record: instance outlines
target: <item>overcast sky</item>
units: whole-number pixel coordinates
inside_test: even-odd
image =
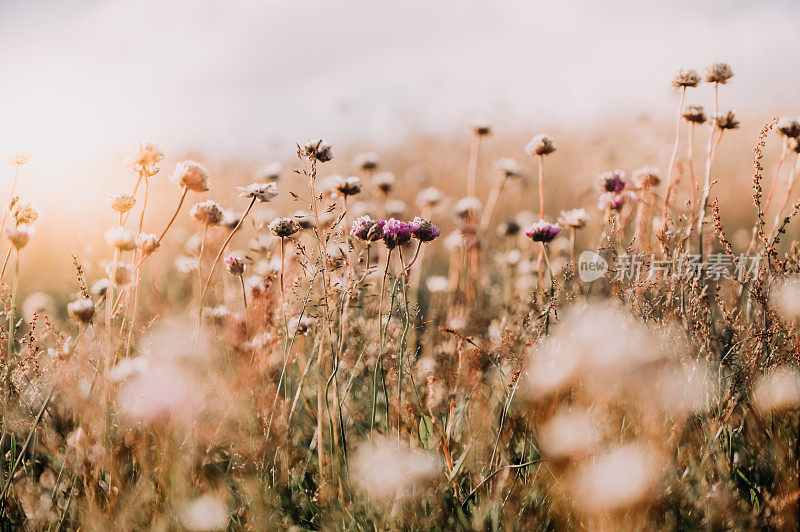
[[[0,154],[21,148],[52,164],[119,151],[141,139],[153,139],[170,152],[192,149],[225,158],[237,154],[261,156],[287,150],[296,139],[323,135],[336,143],[354,141],[380,144],[412,131],[447,132],[478,118],[534,129],[558,122],[598,121],[620,113],[672,110],[670,78],[679,66],[700,67],[716,59],[731,62],[737,75],[724,97],[740,108],[753,105],[766,113],[800,113],[798,60],[800,55],[800,1],[771,1],[521,0],[386,0],[180,0],[0,2]]]

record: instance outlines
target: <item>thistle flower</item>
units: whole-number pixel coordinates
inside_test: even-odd
[[[651,167],[643,167],[633,171],[633,180],[639,188],[647,189],[658,186],[661,180],[660,172],[657,168]]]
[[[67,310],[70,318],[85,325],[91,321],[95,314],[95,305],[91,299],[81,298],[68,303]]]
[[[730,129],[730,130],[739,128],[740,123],[736,117],[733,111],[728,111],[727,113],[723,114],[716,115],[714,118],[717,128],[721,130],[725,130]]]
[[[784,117],[777,123],[775,127],[779,134],[788,138],[795,138],[800,137],[800,121],[798,118],[790,117]]]
[[[141,233],[137,238],[137,243],[143,255],[149,255],[156,251],[160,246],[158,235],[151,233]]]
[[[440,190],[434,187],[429,187],[421,190],[418,194],[416,200],[416,205],[423,209],[424,207],[432,208],[437,206],[442,202],[443,196]]]
[[[256,180],[260,182],[274,182],[279,180],[282,169],[282,165],[279,163],[271,163],[261,167],[257,169],[256,173]]]
[[[516,178],[524,176],[518,163],[515,159],[511,158],[504,158],[499,160],[495,163],[495,167],[503,173],[504,177],[509,178]]]
[[[608,210],[618,211],[622,209],[626,203],[635,203],[637,199],[636,195],[630,191],[624,191],[619,193],[615,192],[605,192],[600,195],[598,202],[598,209],[603,210],[610,209]]]
[[[470,218],[477,218],[480,212],[482,205],[479,199],[474,197],[465,197],[457,202],[453,209],[453,216],[457,219],[466,220]]]
[[[105,236],[106,241],[121,252],[131,251],[137,248],[137,241],[136,234],[130,230],[123,227],[116,227],[106,231]]]
[[[542,156],[550,154],[557,150],[553,138],[545,134],[540,134],[533,137],[527,145],[525,149],[528,154],[534,156]]]
[[[362,188],[360,177],[354,176],[333,176],[331,179],[331,188],[343,196],[352,196],[360,193]]]
[[[136,201],[135,197],[129,194],[123,193],[116,193],[108,197],[107,204],[114,210],[120,213],[124,213],[130,210],[135,205]]]
[[[12,201],[13,208],[12,206],[11,214],[17,224],[30,224],[36,221],[39,217],[39,213],[34,203],[18,198],[14,198]]]
[[[393,189],[395,185],[396,181],[394,174],[390,172],[381,172],[374,175],[371,181],[372,185],[379,189],[385,194],[389,194]]]
[[[701,78],[697,71],[690,69],[680,69],[675,75],[672,82],[674,88],[696,87],[700,82]]]
[[[386,221],[381,219],[376,221],[367,215],[364,215],[353,221],[350,233],[353,237],[370,242],[374,242],[382,239],[384,235],[384,228]]]
[[[179,163],[171,177],[172,181],[179,186],[195,192],[204,192],[209,190],[209,178],[208,173],[204,166],[197,162],[192,160],[187,160]]]
[[[563,229],[557,224],[552,224],[544,220],[540,220],[535,223],[526,230],[525,235],[535,242],[540,242],[547,243],[552,241]]]
[[[215,226],[220,224],[224,218],[224,213],[218,204],[212,200],[208,200],[195,204],[190,211],[190,216],[196,221],[206,226]]]
[[[328,144],[321,138],[308,140],[304,146],[300,150],[300,154],[310,160],[315,160],[322,163],[330,161],[333,157],[332,152],[332,146]]]
[[[13,166],[22,166],[28,164],[32,158],[30,154],[23,152],[17,152],[8,157],[7,160],[8,163]]]
[[[269,225],[269,230],[276,236],[282,238],[290,237],[301,229],[296,222],[291,218],[285,217],[281,217],[273,220]]]
[[[153,175],[156,170],[156,164],[164,158],[164,154],[160,150],[154,143],[146,142],[148,143],[139,143],[137,147],[130,153],[127,159],[127,164],[137,172]]]
[[[430,242],[439,237],[441,233],[440,229],[429,220],[419,217],[415,217],[411,223],[417,227],[413,232],[413,236],[422,242]]]
[[[253,183],[244,187],[236,187],[240,192],[239,197],[245,197],[254,198],[260,202],[268,202],[278,195],[277,185],[273,182],[268,183]]]
[[[698,105],[687,105],[682,114],[682,117],[688,122],[696,124],[702,124],[706,122],[707,118],[703,107]]]
[[[118,262],[116,266],[112,263],[106,265],[106,272],[109,279],[115,286],[119,287],[126,286],[132,282],[133,276],[133,267],[131,264],[123,262]]]
[[[246,266],[244,260],[240,256],[234,255],[230,255],[224,259],[226,269],[230,273],[236,276],[240,276],[244,273]]]
[[[589,219],[589,216],[586,210],[582,208],[578,208],[564,211],[561,211],[560,216],[558,220],[559,224],[569,227],[576,230],[585,227]]]
[[[385,224],[383,228],[384,233],[383,238],[384,242],[388,249],[393,249],[398,246],[402,246],[410,241],[414,233],[418,229],[418,225],[412,222],[403,222],[391,217]]]
[[[607,192],[621,193],[626,187],[625,173],[619,170],[614,170],[612,171],[604,172],[598,176],[598,183],[601,190]]]
[[[499,236],[508,237],[514,236],[518,234],[521,229],[520,225],[515,219],[510,219],[498,225],[496,231]]]
[[[355,167],[365,171],[371,171],[376,170],[380,163],[380,159],[378,154],[374,152],[365,152],[357,155],[354,159],[354,165]]]
[[[490,135],[492,131],[491,126],[485,123],[480,123],[472,124],[471,129],[474,135],[481,137]]]
[[[16,250],[18,251],[25,247],[35,233],[35,229],[33,226],[25,224],[20,224],[15,227],[6,227],[6,234],[9,240]]]
[[[719,63],[714,63],[706,69],[705,78],[705,82],[713,83],[726,84],[729,79],[733,77],[733,72],[729,64],[718,62]]]

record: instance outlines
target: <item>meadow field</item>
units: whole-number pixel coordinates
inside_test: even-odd
[[[68,204],[51,190],[25,182],[38,154],[13,153],[2,170],[0,331],[1,351],[0,522],[6,530],[796,530],[800,523],[800,248],[797,229],[800,117],[733,112],[727,86],[736,79],[731,65],[715,63],[663,76],[675,96],[654,113],[672,119],[627,119],[596,129],[521,132],[481,122],[447,136],[418,135],[375,154],[368,145],[333,146],[323,139],[299,139],[294,159],[227,163],[163,152],[157,143],[142,141],[116,167],[113,192],[100,200],[89,190]]]

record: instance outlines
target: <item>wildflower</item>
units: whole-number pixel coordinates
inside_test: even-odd
[[[607,210],[618,211],[622,209],[626,203],[634,203],[637,199],[636,195],[630,191],[624,191],[619,193],[615,192],[606,192],[600,195],[598,202],[598,210]]]
[[[301,228],[290,218],[284,217],[274,219],[269,225],[269,230],[276,236],[282,238],[290,237],[297,232]]]
[[[33,226],[25,224],[21,224],[15,227],[6,227],[6,233],[9,240],[16,250],[18,251],[25,247],[35,233],[35,229]]]
[[[347,177],[341,176],[336,176],[332,178],[332,188],[345,197],[355,195],[361,192],[362,187],[360,178],[356,176],[351,176]]]
[[[443,196],[440,190],[434,187],[429,187],[421,190],[418,194],[416,200],[416,204],[421,208],[426,207],[431,208],[435,207],[441,203]]]
[[[218,204],[212,200],[207,200],[194,205],[190,211],[190,216],[196,221],[207,226],[215,226],[220,224],[224,218],[224,213]]]
[[[135,233],[123,227],[116,227],[106,231],[105,236],[106,241],[121,252],[131,251],[137,248],[137,239]]]
[[[643,167],[633,171],[633,179],[637,186],[644,189],[651,188],[658,186],[661,180],[659,169],[652,167]]]
[[[523,173],[519,166],[518,162],[512,158],[504,158],[498,160],[495,164],[496,168],[501,171],[505,178],[515,178],[522,177]]]
[[[380,190],[385,194],[389,194],[395,186],[396,180],[394,174],[390,172],[381,172],[374,175],[371,181],[372,185],[373,185]]]
[[[784,117],[775,126],[777,131],[783,136],[789,138],[795,138],[800,137],[800,120],[797,118]]]
[[[371,171],[376,170],[380,163],[380,159],[378,154],[373,152],[366,152],[358,154],[355,158],[354,163],[355,167],[365,171]]]
[[[90,322],[94,316],[95,312],[95,305],[91,299],[84,298],[80,298],[69,303],[67,307],[68,313],[72,319],[81,323],[82,324],[86,324]]]
[[[111,194],[107,200],[107,204],[114,210],[120,213],[124,213],[130,210],[135,205],[136,201],[135,197],[129,194],[122,193]]]
[[[479,199],[474,197],[465,197],[457,202],[453,209],[453,215],[458,219],[464,220],[477,218],[480,212],[482,205]]]
[[[353,237],[370,242],[374,242],[382,239],[384,235],[384,226],[386,223],[385,219],[375,220],[367,215],[364,215],[353,221],[350,233]]]
[[[38,219],[39,215],[38,209],[36,208],[35,204],[17,197],[12,200],[12,207],[11,214],[17,224],[30,224],[34,222]]]
[[[472,131],[474,135],[481,137],[490,135],[492,131],[491,126],[485,123],[476,123],[471,126]]]
[[[176,269],[182,273],[187,274],[197,271],[199,263],[197,259],[192,257],[184,256],[180,256],[175,259],[175,265]]]
[[[268,183],[253,183],[244,187],[236,187],[240,192],[240,197],[246,197],[253,198],[261,202],[268,202],[278,195],[277,185],[273,182]]]
[[[144,173],[148,175],[154,175],[156,170],[156,164],[164,158],[164,155],[156,145],[148,142],[149,143],[139,143],[137,148],[129,154],[127,161],[128,165],[138,172]]]
[[[195,192],[204,192],[209,190],[209,177],[207,171],[204,166],[197,162],[192,160],[187,160],[178,164],[171,178],[172,181],[179,186]]]
[[[603,172],[598,178],[598,182],[601,190],[608,192],[621,193],[626,186],[625,173],[619,170],[612,170],[614,171]]]
[[[54,317],[57,311],[55,301],[51,295],[40,292],[34,292],[27,297],[23,303],[22,308],[22,314],[26,321],[33,321],[35,315],[44,315]]]
[[[542,156],[550,154],[557,150],[553,138],[545,134],[540,134],[533,137],[531,141],[527,145],[525,149],[528,154],[534,156]]]
[[[115,265],[110,263],[106,267],[106,271],[110,281],[116,286],[120,287],[122,286],[126,286],[132,282],[133,276],[133,267],[131,264],[123,262],[119,262]]]
[[[429,220],[419,217],[415,217],[411,224],[417,225],[413,233],[413,236],[422,242],[429,242],[439,237],[441,233],[440,229]]]
[[[444,240],[444,244],[447,249],[451,251],[455,251],[461,248],[464,243],[465,237],[465,233],[457,229],[450,233]]]
[[[292,217],[296,220],[296,222],[301,229],[311,229],[315,228],[315,222],[312,214],[306,211],[299,210],[294,213]]]
[[[796,153],[800,153],[800,138],[789,138],[788,141],[788,145],[787,147],[791,152]]]
[[[101,297],[105,295],[109,284],[109,280],[105,277],[94,282],[89,289],[90,293],[96,297]]]
[[[318,139],[308,140],[306,144],[300,150],[300,154],[311,160],[315,160],[319,162],[328,162],[333,158],[332,151],[332,146],[328,144],[322,139]]]
[[[552,241],[563,229],[557,224],[552,224],[544,220],[540,220],[531,226],[525,233],[525,235],[535,242],[540,242],[547,243]]]
[[[223,219],[221,223],[223,226],[231,230],[233,230],[239,223],[241,219],[239,214],[230,209],[224,209],[223,212]]]
[[[388,249],[392,249],[405,244],[409,242],[412,237],[414,232],[418,229],[418,225],[412,222],[413,223],[403,222],[392,218],[386,222],[383,229],[384,231],[383,240]]]
[[[245,263],[243,259],[239,256],[235,255],[230,255],[224,259],[225,265],[228,272],[236,276],[242,276],[245,270]]]
[[[449,291],[450,285],[450,281],[446,277],[442,276],[430,276],[426,281],[426,286],[429,292],[434,293],[444,293]]]
[[[386,216],[399,218],[404,216],[407,210],[407,206],[403,201],[395,199],[396,200],[392,200],[386,201],[385,206]]]
[[[589,216],[586,210],[581,208],[564,211],[561,211],[558,222],[560,224],[573,229],[580,229],[584,227],[589,220]]]
[[[289,335],[293,336],[294,334],[306,335],[311,332],[316,321],[316,318],[305,315],[301,317],[293,317],[288,324]]]
[[[515,219],[510,219],[498,225],[497,230],[497,235],[502,236],[509,237],[517,235],[521,229],[520,225]]]
[[[740,123],[736,117],[733,111],[728,111],[727,113],[723,114],[716,115],[714,118],[715,122],[717,128],[721,130],[732,129],[730,130],[739,128]]]
[[[707,118],[703,107],[698,105],[687,105],[683,112],[682,116],[685,120],[691,123],[698,124],[702,124],[706,122]]]
[[[13,166],[22,166],[28,164],[32,158],[30,154],[23,152],[18,152],[13,154],[7,158],[8,163]]]
[[[274,182],[279,180],[282,169],[282,165],[279,163],[272,163],[263,166],[256,170],[256,180],[260,182]]]
[[[160,247],[160,244],[158,236],[152,233],[141,233],[138,237],[137,242],[140,249],[143,255],[150,255]]]
[[[718,62],[719,63],[714,63],[706,69],[705,80],[706,82],[713,83],[726,84],[729,79],[733,77],[733,73],[730,64]]]
[[[690,69],[685,70],[681,69],[676,74],[673,79],[673,87],[677,88],[696,87],[700,82],[700,76],[697,71]]]

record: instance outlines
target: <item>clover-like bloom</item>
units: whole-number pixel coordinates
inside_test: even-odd
[[[244,260],[240,257],[236,255],[231,255],[224,260],[227,271],[232,274],[236,276],[240,276],[244,273],[245,269],[245,264]]]
[[[415,217],[411,224],[418,226],[413,233],[413,236],[422,242],[430,242],[439,237],[441,233],[440,229],[429,220],[419,217]]]
[[[204,166],[193,160],[187,160],[178,164],[171,178],[172,181],[179,186],[195,192],[204,192],[209,190],[209,178],[208,173]]]
[[[582,208],[561,211],[558,222],[560,224],[573,229],[579,229],[584,227],[589,220],[589,216],[586,210]]]
[[[630,191],[624,191],[620,192],[605,192],[599,197],[598,206],[599,210],[605,210],[607,209],[617,211],[621,210],[626,203],[635,203],[637,199],[636,195]]]
[[[6,233],[9,240],[16,250],[20,250],[26,246],[35,233],[35,229],[33,226],[25,224],[21,224],[15,227],[6,227]]]
[[[385,223],[383,230],[384,230],[383,240],[388,249],[392,249],[398,246],[404,245],[410,241],[414,233],[418,228],[417,224],[413,222],[404,222],[392,218]]]
[[[619,193],[626,188],[625,173],[619,170],[615,170],[611,171],[605,172],[598,176],[598,183],[601,191]]]
[[[116,227],[106,231],[105,236],[107,242],[121,252],[131,251],[137,248],[138,243],[135,232],[123,227]]]
[[[292,218],[284,217],[280,217],[273,220],[269,225],[269,230],[276,236],[282,238],[290,237],[301,229],[299,226]]]
[[[733,77],[733,71],[729,64],[719,62],[713,64],[706,69],[705,80],[706,82],[713,83],[726,84],[729,79]]]
[[[95,306],[91,299],[85,298],[80,298],[69,303],[67,307],[68,313],[72,319],[81,323],[86,324],[90,322],[94,316],[95,312]]]
[[[27,200],[16,198],[16,201],[13,201],[13,208],[11,205],[11,215],[17,224],[30,224],[36,221],[40,215],[35,205]]]
[[[111,195],[107,200],[107,204],[114,210],[120,213],[124,213],[130,210],[135,205],[136,201],[135,197],[126,193],[117,193]]]
[[[364,215],[353,221],[350,232],[353,237],[369,242],[374,242],[380,240],[384,237],[384,228],[386,221],[381,219],[377,220],[372,219],[369,215]]]
[[[137,147],[129,154],[127,161],[128,165],[136,171],[150,175],[154,175],[157,170],[156,166],[164,157],[164,155],[155,143],[149,143],[139,143]]]
[[[673,85],[675,88],[696,87],[700,82],[700,76],[697,71],[691,69],[683,70],[683,69],[678,71],[673,79]]]
[[[703,107],[698,105],[688,105],[682,113],[682,117],[687,121],[691,123],[698,124],[702,124],[706,122],[707,118]]]
[[[714,118],[717,128],[721,130],[735,129],[739,128],[740,122],[736,117],[733,111],[728,111],[727,113],[723,114],[716,115]]]
[[[553,138],[545,134],[540,134],[533,137],[531,141],[527,145],[525,149],[528,154],[534,156],[542,156],[550,154],[557,150]]]
[[[253,183],[244,187],[236,187],[240,192],[240,197],[245,197],[254,198],[260,202],[268,202],[278,195],[277,185],[273,182],[268,183]]]
[[[302,155],[310,160],[315,160],[321,162],[328,162],[333,158],[332,151],[332,146],[324,141],[324,139],[319,138],[317,139],[308,140],[304,146],[300,150],[300,154]]]
[[[195,204],[190,211],[190,216],[196,221],[207,226],[214,226],[218,225],[223,221],[224,217],[223,211],[215,201],[211,200],[206,201]]]
[[[547,243],[552,241],[562,230],[558,223],[552,224],[544,220],[540,220],[534,224],[524,233],[535,242]]]
[[[380,163],[380,159],[378,154],[374,152],[365,152],[357,155],[354,160],[354,165],[361,170],[370,171],[377,169]]]

